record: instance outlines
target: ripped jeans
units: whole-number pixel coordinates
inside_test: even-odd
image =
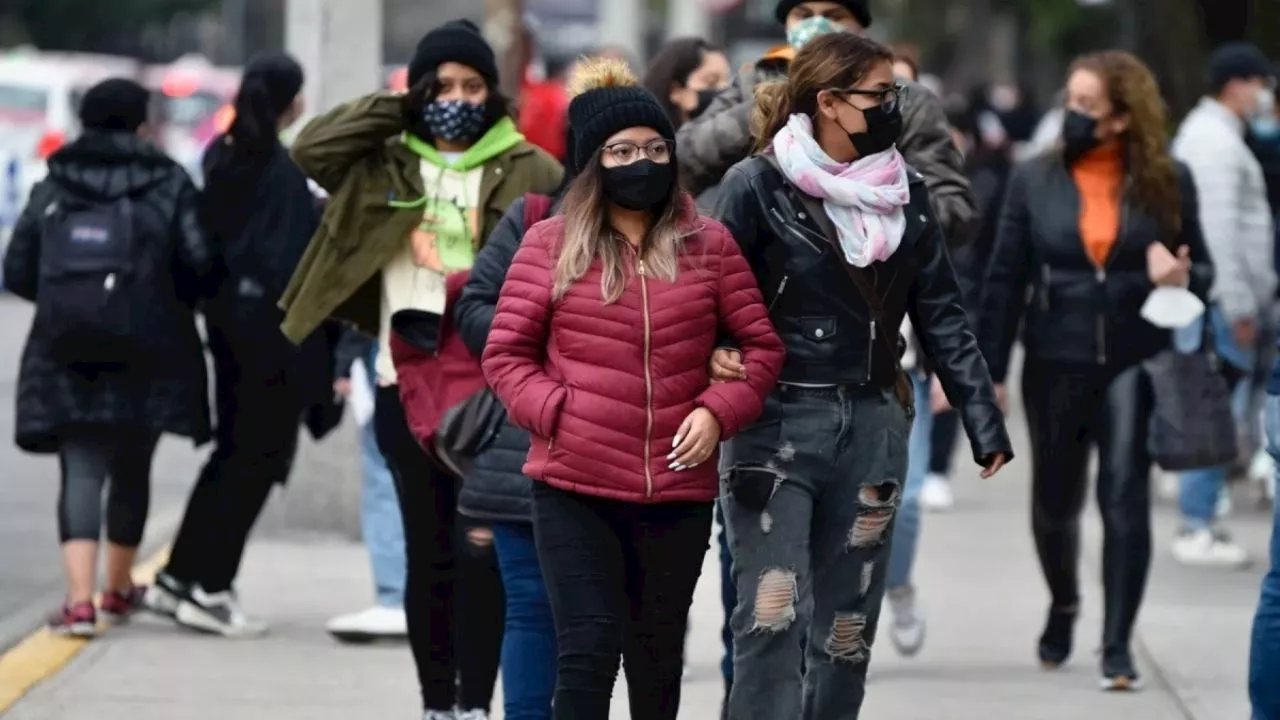
[[[867,669],[885,588],[894,517],[901,498],[910,422],[891,389],[848,387],[805,388],[780,384],[769,398],[761,420],[725,444],[722,487],[738,602],[731,620],[735,642],[735,675],[728,715],[735,720],[857,720],[863,702]]]

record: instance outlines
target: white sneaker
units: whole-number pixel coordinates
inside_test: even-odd
[[[925,479],[919,498],[920,504],[923,509],[930,512],[945,512],[953,508],[954,502],[954,497],[950,482],[946,476],[930,473]]]
[[[334,618],[327,623],[326,629],[336,640],[346,643],[367,643],[379,640],[402,639],[407,636],[407,623],[406,614],[403,608],[393,608],[381,606],[374,606],[363,611]]]
[[[453,711],[447,711],[425,710],[422,717],[422,720],[456,720],[459,716]]]
[[[488,720],[488,715],[485,711],[477,709],[465,711],[459,710],[455,712],[455,716],[456,720]]]
[[[198,586],[192,586],[189,598],[182,600],[177,607],[175,618],[178,623],[189,628],[230,638],[249,638],[263,636],[268,630],[267,624],[261,621],[252,619],[245,615],[234,592],[207,593]]]
[[[1224,485],[1220,492],[1215,508],[1215,518],[1222,519],[1230,516],[1233,510],[1233,501],[1228,487]]]
[[[1175,539],[1171,548],[1174,558],[1180,563],[1191,566],[1229,568],[1240,568],[1248,565],[1249,559],[1246,551],[1221,531],[1204,528],[1196,530],[1184,530]]]
[[[911,657],[917,654],[922,648],[926,632],[926,624],[917,607],[915,588],[907,587],[889,591],[887,595],[893,617],[891,629],[891,639],[898,652],[905,657]]]

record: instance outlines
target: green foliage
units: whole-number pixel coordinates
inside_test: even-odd
[[[179,13],[205,11],[218,6],[218,0],[21,0],[6,4],[5,13],[11,29],[43,49],[88,50],[105,49],[118,42],[122,36],[133,35],[148,25],[166,22]]]

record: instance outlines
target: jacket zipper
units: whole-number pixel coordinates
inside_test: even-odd
[[[643,453],[646,488],[646,498],[651,498],[653,493],[653,481],[651,469],[651,445],[654,422],[653,403],[653,387],[650,363],[651,347],[651,321],[646,278],[647,274],[644,259],[639,259],[638,272],[642,295],[642,305],[644,336],[644,366],[646,397],[646,428]]]
[[[870,383],[872,379],[872,370],[874,349],[877,336],[877,325],[875,319],[871,319],[869,323],[869,340],[867,349],[866,378],[866,382]]]
[[[1126,179],[1120,198],[1120,220],[1116,238],[1101,267],[1096,270],[1095,277],[1097,285],[1097,290],[1101,292],[1105,299],[1106,291],[1107,270],[1115,255],[1118,247],[1123,242],[1128,220],[1129,207],[1127,203],[1131,181]],[[1095,340],[1097,344],[1096,360],[1098,365],[1105,365],[1107,360],[1106,342],[1107,338],[1105,310],[1099,310],[1095,316]]]
[[[767,308],[767,312],[771,312],[779,301],[785,289],[789,279],[789,276],[784,275],[778,287],[774,297],[769,304]]]

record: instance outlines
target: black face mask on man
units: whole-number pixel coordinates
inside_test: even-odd
[[[1062,136],[1065,160],[1069,163],[1073,163],[1081,157],[1101,144],[1101,140],[1097,137],[1098,119],[1075,110],[1066,110],[1063,117]]]
[[[902,131],[903,123],[899,103],[896,99],[895,101],[862,110],[866,123],[866,131],[847,134],[860,158],[886,151],[896,143]]]
[[[634,211],[649,210],[662,202],[669,196],[673,180],[672,167],[669,163],[661,164],[648,159],[642,159],[627,165],[603,168],[603,188],[607,197],[622,208]]]

